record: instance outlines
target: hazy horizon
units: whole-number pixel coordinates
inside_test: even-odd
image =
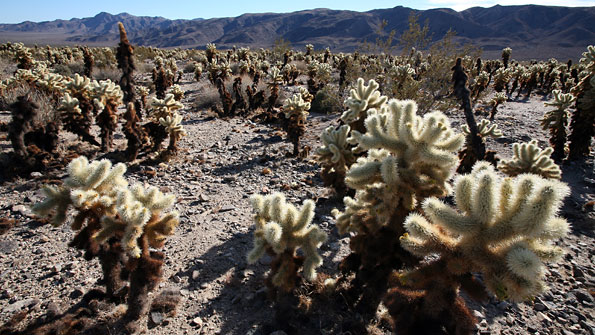
[[[292,2],[271,2],[255,0],[249,3],[236,0],[228,0],[225,6],[217,6],[210,4],[202,4],[189,0],[178,1],[175,6],[165,2],[132,0],[126,1],[105,0],[99,3],[82,3],[69,0],[46,1],[33,0],[28,2],[13,2],[3,5],[4,9],[0,16],[0,23],[7,24],[21,23],[27,21],[37,22],[92,17],[102,12],[113,14],[126,13],[136,16],[159,16],[169,19],[192,19],[201,18],[206,19],[222,17],[234,17],[249,13],[285,13],[318,8],[325,8],[337,10],[351,10],[361,12],[377,9],[392,8],[398,6],[402,6],[420,10],[436,8],[451,8],[458,11],[473,7],[491,7],[495,5],[526,5],[530,4],[554,6],[560,6],[559,1],[547,0],[530,1],[522,3],[511,0],[498,1],[488,0],[478,0],[471,2],[460,0],[440,0],[404,1],[397,3],[386,0],[381,0],[367,3],[353,0],[333,1],[321,1],[305,0],[298,3]],[[595,6],[595,1],[579,0],[571,0],[563,4],[564,7],[590,7]]]

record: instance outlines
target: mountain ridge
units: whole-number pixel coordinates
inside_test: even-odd
[[[288,13],[248,13],[235,17],[204,19],[179,19],[173,20],[161,17],[135,16],[128,13],[111,14],[103,11],[93,17],[37,22],[26,21],[18,24],[0,24],[0,42],[11,41],[22,41],[29,44],[38,43],[58,45],[88,44],[98,46],[114,46],[118,41],[117,22],[122,22],[128,31],[131,42],[137,45],[161,47],[204,48],[207,43],[215,43],[221,50],[235,45],[255,48],[272,46],[279,38],[287,41],[295,48],[302,48],[306,44],[312,44],[318,49],[329,47],[336,52],[347,52],[356,50],[365,41],[373,41],[380,36],[387,36],[390,31],[395,30],[397,38],[408,26],[408,18],[411,13],[419,15],[419,23],[429,22],[430,33],[434,40],[439,40],[450,28],[457,32],[456,41],[473,43],[483,48],[486,53],[498,54],[503,47],[512,47],[516,59],[549,57],[566,58],[577,58],[595,38],[595,7],[572,7],[529,5],[507,6],[497,5],[489,8],[474,7],[461,11],[444,8],[417,10],[401,6],[385,9],[376,9],[365,12],[319,8]],[[384,20],[388,23],[382,32],[378,33]]]

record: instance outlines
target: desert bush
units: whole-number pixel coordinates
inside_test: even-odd
[[[67,77],[72,77],[76,74],[83,75],[84,71],[84,66],[83,62],[69,62],[71,63],[62,64],[58,64],[54,65],[53,70],[53,72],[61,75]]]
[[[342,99],[339,94],[337,87],[333,85],[326,85],[316,93],[315,97],[312,101],[311,112],[317,113],[332,114],[337,114],[343,111],[343,106]]]

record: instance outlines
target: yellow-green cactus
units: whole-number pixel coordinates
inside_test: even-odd
[[[46,196],[45,200],[33,206],[32,210],[35,214],[45,217],[54,212],[52,223],[56,226],[61,225],[66,219],[66,214],[71,205],[78,211],[94,209],[101,215],[109,215],[114,213],[117,193],[119,189],[127,187],[128,183],[123,176],[126,170],[126,166],[120,163],[112,167],[111,161],[105,160],[89,162],[86,157],[82,156],[70,162],[67,168],[68,175],[62,186],[45,185],[42,190]]]
[[[161,118],[168,117],[166,116],[171,116],[174,111],[183,108],[184,106],[180,101],[176,101],[173,94],[168,93],[164,99],[153,98],[151,102],[151,106],[153,109],[151,116],[157,121]]]
[[[323,164],[336,167],[340,169],[345,170],[348,166],[352,164],[355,159],[347,140],[351,128],[347,125],[343,125],[336,129],[331,126],[325,129],[321,135],[321,140],[323,145],[316,150],[317,159]]]
[[[491,124],[490,120],[482,119],[477,125],[479,135],[483,138],[490,136],[497,138],[502,136],[502,132],[498,128],[497,124]],[[468,125],[464,125],[460,127],[465,135],[469,135],[470,131]]]
[[[303,120],[307,117],[311,104],[305,101],[300,93],[295,94],[290,98],[288,98],[284,101],[283,110],[285,117],[289,119],[293,115],[294,115]]]
[[[533,173],[549,179],[561,179],[561,171],[559,167],[549,156],[554,152],[553,148],[549,147],[543,150],[538,147],[536,139],[528,143],[513,143],[513,155],[512,159],[503,161],[498,165],[498,169],[510,176],[514,176],[525,173]]]
[[[180,85],[176,84],[170,88],[170,92],[174,95],[174,99],[177,101],[181,101],[184,96],[185,93],[186,92],[181,89]]]
[[[79,100],[76,98],[71,97],[69,93],[65,93],[63,97],[60,101],[60,104],[57,109],[58,111],[62,111],[66,113],[67,114],[81,114],[81,111],[79,105]]]
[[[102,221],[102,229],[93,236],[96,241],[103,242],[115,235],[122,236],[121,241],[123,247],[133,258],[140,258],[142,250],[137,241],[142,234],[146,234],[151,247],[160,247],[167,236],[172,234],[179,222],[179,213],[174,211],[162,213],[174,204],[176,196],[164,194],[155,187],[148,187],[141,185],[135,185],[130,189],[122,189],[118,192],[116,208],[118,216],[103,216]]]
[[[441,196],[448,193],[448,181],[458,160],[456,154],[466,140],[462,134],[454,133],[446,116],[440,112],[427,113],[424,117],[416,115],[417,109],[416,102],[409,100],[392,100],[380,110],[373,109],[368,111],[368,116],[365,121],[367,132],[363,134],[357,131],[352,131],[352,137],[347,140],[356,145],[358,150],[367,150],[367,156],[359,158],[351,167],[347,173],[345,181],[347,185],[357,191],[355,199],[344,198],[346,209],[344,213],[335,212],[339,232],[358,231],[364,223],[361,215],[352,215],[361,208],[367,208],[374,220],[372,229],[376,229],[388,223],[397,209],[411,210],[416,206],[417,200],[430,196]],[[368,226],[372,224],[372,220],[366,220]]]
[[[356,87],[350,91],[350,97],[345,102],[349,109],[342,114],[341,119],[345,123],[350,124],[365,116],[366,111],[373,108],[379,108],[384,104],[385,104],[388,98],[386,96],[382,96],[378,90],[379,86],[374,80],[370,80],[367,87],[364,85],[364,81],[362,78],[358,78]]]
[[[293,286],[293,284],[285,282],[293,275],[287,272],[292,271],[296,248],[302,249],[304,256],[303,275],[306,280],[313,281],[317,275],[315,269],[322,264],[322,259],[316,249],[327,239],[327,235],[317,226],[312,225],[315,203],[311,200],[306,200],[300,209],[285,201],[285,197],[280,193],[266,196],[256,195],[250,198],[254,213],[254,220],[256,227],[254,235],[254,248],[248,253],[247,258],[248,263],[253,264],[268,250],[280,257],[280,267],[271,280],[276,287]],[[288,257],[281,256],[286,254]]]
[[[569,223],[556,215],[569,189],[566,184],[532,174],[523,174],[513,178],[503,178],[496,173],[492,165],[486,162],[477,162],[470,175],[460,176],[455,182],[455,193],[456,209],[433,197],[425,200],[423,204],[424,216],[412,213],[405,222],[406,233],[401,238],[401,245],[410,252],[421,257],[437,253],[451,275],[460,275],[471,272],[481,272],[488,289],[500,298],[518,301],[532,297],[542,292],[546,287],[543,277],[545,273],[543,262],[554,260],[562,254],[562,250],[553,245],[553,241],[566,235],[569,230]]]
[[[559,90],[553,90],[552,93],[555,100],[545,103],[546,106],[552,106],[557,108],[555,110],[547,111],[544,115],[541,124],[544,130],[549,130],[551,135],[550,142],[554,150],[553,155],[554,159],[559,160],[563,159],[565,156],[566,128],[570,115],[568,109],[572,103],[577,99],[570,94],[564,94]]]
[[[160,124],[165,128],[169,135],[170,139],[170,143],[168,149],[173,152],[177,150],[177,141],[182,137],[186,135],[186,133],[181,122],[183,117],[176,112],[173,112],[172,116],[168,116],[159,119]]]
[[[299,93],[302,97],[304,101],[309,102],[311,103],[313,99],[314,98],[312,94],[311,95],[307,89],[303,87],[299,87],[298,89]]]
[[[80,95],[87,95],[89,91],[91,82],[89,78],[75,74],[74,78],[73,78],[65,83],[65,91],[75,96]]]
[[[118,105],[122,103],[123,93],[119,85],[117,85],[108,79],[98,82],[94,81],[89,85],[90,89],[90,96],[98,109],[103,110],[107,104],[111,105],[115,109]]]

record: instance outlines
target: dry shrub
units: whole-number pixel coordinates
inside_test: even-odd
[[[11,59],[4,57],[0,57],[0,81],[3,80],[10,78],[15,72],[17,69],[16,63],[14,63]]]
[[[33,87],[32,89],[28,84],[22,83],[17,85],[12,86],[6,90],[4,94],[0,96],[0,110],[9,110],[9,106],[17,101],[17,97],[29,94],[31,100],[39,105],[39,113],[36,114],[38,118],[34,122],[44,124],[48,122],[59,122],[59,113],[56,112],[56,104],[49,95]]]
[[[55,64],[52,71],[61,75],[69,77],[73,77],[75,73],[82,75],[84,74],[84,65],[83,61],[74,61],[76,62],[72,62],[64,64]]]
[[[118,69],[114,67],[110,66],[111,67],[106,67],[96,68],[93,74],[94,79],[98,80],[99,81],[108,79],[115,83],[119,82],[121,75],[121,71]]]

